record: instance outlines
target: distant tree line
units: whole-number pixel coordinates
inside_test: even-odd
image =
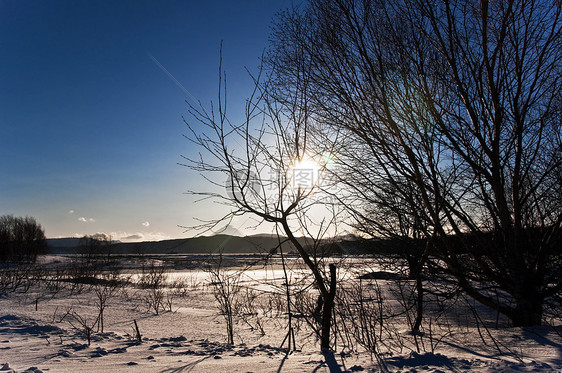
[[[46,251],[46,242],[44,230],[40,224],[32,217],[15,217],[12,215],[4,215],[0,217],[0,262],[35,262],[37,255]]]

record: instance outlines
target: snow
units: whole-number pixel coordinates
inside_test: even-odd
[[[431,336],[420,334],[419,338],[424,345],[419,352],[412,345],[406,324],[396,326],[396,331],[407,343],[399,353],[380,350],[378,354],[363,350],[351,351],[339,348],[333,353],[319,351],[317,342],[303,322],[297,336],[297,351],[289,352],[280,346],[286,334],[286,315],[270,313],[263,326],[266,335],[239,319],[235,326],[235,345],[227,345],[224,320],[217,310],[214,297],[208,284],[208,274],[196,269],[177,271],[167,278],[172,282],[183,279],[183,289],[167,288],[172,305],[156,315],[145,303],[150,290],[129,285],[109,299],[104,314],[104,333],[94,328],[89,347],[84,331],[68,315],[73,312],[84,320],[85,324],[92,325],[98,312],[95,293],[86,286],[81,293],[67,285],[58,291],[48,290],[46,286],[33,286],[27,291],[8,292],[0,298],[0,372],[260,372],[422,372],[562,372],[562,329],[561,325],[530,328],[514,328],[506,327],[482,329],[473,321],[451,326],[435,325]],[[254,268],[243,277],[244,286],[268,292],[283,280],[278,267],[272,273],[265,268]],[[135,319],[143,339],[139,343],[134,327]],[[63,258],[58,258],[58,266],[69,262]],[[296,272],[294,278],[302,278],[302,272]],[[473,317],[467,310],[466,321]]]

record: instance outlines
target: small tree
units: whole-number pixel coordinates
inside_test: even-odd
[[[79,244],[79,253],[88,261],[105,262],[105,264],[109,264],[111,261],[111,253],[112,245],[114,242],[111,236],[104,233],[98,233],[93,235],[86,235],[80,239]]]
[[[46,241],[44,231],[40,224],[32,217],[15,217],[11,215],[0,216],[0,261],[27,262],[35,262],[37,255],[46,251]]]
[[[240,282],[241,272],[236,272],[230,273],[223,267],[222,258],[222,254],[219,254],[219,259],[215,266],[210,266],[207,270],[210,277],[210,282],[217,305],[220,312],[225,319],[227,332],[227,344],[234,344],[234,319],[237,313],[236,304],[238,300],[238,295],[241,290]]]
[[[95,281],[92,289],[96,299],[96,305],[98,309],[98,331],[104,332],[104,313],[111,298],[118,294],[122,289],[126,281],[121,276],[121,271],[115,270],[105,274],[100,278]]]

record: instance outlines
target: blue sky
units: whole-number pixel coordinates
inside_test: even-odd
[[[219,48],[223,40],[223,64],[228,74],[230,97],[246,97],[252,85],[244,69],[256,70],[261,54],[266,47],[272,19],[278,11],[291,6],[292,1],[217,1],[62,1],[0,0],[0,185],[0,215],[33,216],[42,224],[48,237],[78,236],[103,232],[120,239],[159,239],[191,236],[177,225],[192,225],[194,217],[211,218],[220,214],[219,210],[206,204],[194,204],[194,197],[184,194],[187,190],[200,190],[206,187],[202,179],[177,163],[196,151],[181,134],[188,134],[181,116],[187,116],[187,94],[159,67],[158,62],[192,95],[205,104],[216,98]],[[228,110],[233,113],[242,108],[234,103]]]

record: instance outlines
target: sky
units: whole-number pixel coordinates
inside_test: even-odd
[[[256,71],[262,51],[266,48],[272,20],[276,13],[295,4],[291,0],[183,1],[126,1],[0,0],[0,215],[33,216],[44,227],[47,238],[74,237],[103,233],[123,241],[154,240],[189,237],[197,233],[180,227],[196,224],[195,218],[208,219],[221,215],[220,208],[207,202],[196,203],[196,197],[185,193],[190,190],[204,190],[208,187],[202,177],[180,165],[182,157],[197,154],[197,149],[183,136],[189,133],[181,116],[188,117],[186,101],[200,100],[206,106],[217,97],[219,50],[223,41],[223,67],[227,73],[229,96],[236,98],[247,97],[251,89],[251,81],[245,70]],[[242,101],[231,100],[230,113],[242,110]],[[245,234],[244,224],[234,228]]]

